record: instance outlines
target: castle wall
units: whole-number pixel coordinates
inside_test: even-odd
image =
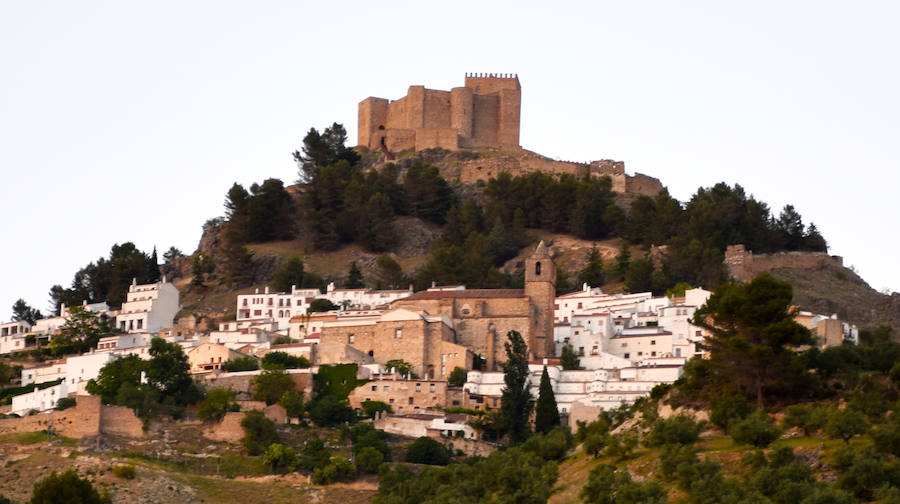
[[[509,146],[519,146],[519,132],[521,100],[521,92],[517,89],[504,89],[499,92],[498,129],[497,141],[502,145]]]
[[[456,150],[459,148],[458,135],[456,129],[420,129],[415,134],[415,148],[417,151],[431,148],[441,148],[449,150]]]
[[[449,129],[451,126],[451,94],[449,91],[429,90],[425,90],[423,122],[422,128],[429,129]]]
[[[827,266],[843,267],[841,256],[831,256],[824,252],[809,252],[797,251],[781,252],[770,254],[755,254],[751,251],[747,251],[744,245],[731,245],[726,248],[724,262],[727,271],[730,278],[743,282],[749,282],[758,274],[782,268],[809,269],[815,269]]]
[[[451,128],[457,130],[459,136],[466,138],[471,138],[473,134],[473,121],[474,99],[473,91],[471,88],[462,87],[451,89]]]
[[[616,191],[619,192],[625,192],[633,194],[639,194],[654,197],[664,188],[659,180],[659,179],[638,173],[637,173],[632,177],[627,177],[625,180],[625,186],[624,191]]]

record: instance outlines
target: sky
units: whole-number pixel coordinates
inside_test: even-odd
[[[0,2],[0,151],[2,238],[0,269],[0,322],[10,319],[12,305],[18,297],[46,312],[52,284],[69,285],[76,270],[107,254],[113,244],[131,241],[142,249],[195,251],[204,221],[223,214],[224,194],[235,181],[247,186],[273,176],[291,184],[298,176],[292,156],[308,130],[342,122],[355,145],[358,102],[370,96],[399,99],[411,84],[446,90],[463,85],[465,72],[518,73],[522,88],[520,145],[551,158],[579,161],[610,159],[625,161],[626,172],[656,176],[679,201],[719,182],[738,184],[777,213],[790,203],[827,238],[831,253],[842,256],[874,289],[900,291],[900,271],[893,256],[900,246],[895,223],[900,152],[900,4],[893,2],[772,1],[408,2],[199,1],[107,2]]]

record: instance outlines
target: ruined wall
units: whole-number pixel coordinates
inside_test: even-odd
[[[136,417],[131,409],[123,407],[101,405],[99,396],[76,396],[76,406],[62,411],[54,411],[48,414],[40,414],[18,418],[0,419],[0,433],[44,431],[51,427],[57,433],[67,437],[78,438],[89,436],[95,436],[100,433],[118,435],[136,438],[144,437],[144,433],[141,420]]]
[[[216,375],[212,373],[202,376],[207,389],[218,388],[224,388],[233,390],[236,394],[237,399],[243,401],[250,400],[252,396],[253,381],[260,372],[242,372],[238,373],[224,373]],[[303,391],[306,396],[310,397],[313,389],[311,373],[306,370],[287,370],[288,374],[296,384],[298,390]]]
[[[761,273],[783,268],[810,269],[816,269],[827,266],[843,267],[843,262],[841,256],[831,256],[824,252],[806,252],[794,251],[769,254],[755,254],[739,244],[728,246],[725,252],[724,264],[729,277],[737,281],[748,282]]]
[[[481,456],[486,457],[498,449],[498,445],[479,440],[453,437],[452,438],[441,436],[439,431],[428,429],[426,435],[440,442],[454,453],[459,449],[468,456]]]
[[[663,186],[659,179],[636,172],[634,176],[626,176],[625,181],[625,190],[616,192],[623,192],[631,194],[637,194],[655,197],[663,188]]]
[[[239,443],[244,435],[244,431],[240,423],[244,416],[244,413],[238,412],[230,412],[225,414],[224,418],[218,423],[206,428],[203,432],[203,436],[210,440],[234,443]]]

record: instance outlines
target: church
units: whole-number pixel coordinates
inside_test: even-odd
[[[409,363],[416,374],[431,379],[447,379],[455,366],[471,370],[477,357],[486,370],[496,370],[506,358],[504,345],[508,331],[514,330],[522,335],[528,346],[530,358],[553,357],[553,327],[556,269],[546,246],[542,241],[526,260],[525,289],[467,289],[463,286],[435,287],[392,302],[389,310],[375,316],[358,317],[341,317],[332,322],[324,323],[321,332],[322,346],[347,345],[370,357],[375,362],[383,364],[390,360],[401,359]]]

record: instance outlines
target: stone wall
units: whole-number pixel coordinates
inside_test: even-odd
[[[481,456],[486,457],[498,449],[498,445],[479,440],[462,438],[448,437],[441,436],[437,431],[429,429],[427,435],[432,438],[440,442],[454,453],[459,449],[468,456]]]
[[[728,246],[725,252],[724,264],[729,277],[739,282],[748,282],[761,273],[783,268],[806,269],[816,269],[828,266],[843,267],[842,257],[838,256],[831,256],[823,252],[803,252],[799,251],[781,252],[770,254],[755,254],[739,244]]]
[[[244,435],[244,431],[240,423],[244,416],[244,413],[238,412],[230,412],[225,415],[222,421],[207,428],[203,433],[204,437],[216,441],[239,443]]]
[[[203,376],[204,383],[208,389],[217,388],[226,388],[235,391],[237,400],[246,401],[252,398],[253,379],[261,373],[258,371],[254,372],[223,373],[218,375],[211,373]],[[298,390],[302,390],[307,397],[311,397],[313,386],[311,373],[307,370],[294,370],[288,369],[287,373],[294,381]]]
[[[39,414],[18,418],[0,419],[0,433],[44,431],[51,427],[56,433],[69,437],[79,438],[101,434],[110,434],[136,438],[142,438],[145,434],[143,430],[141,420],[136,417],[131,409],[123,407],[102,405],[98,396],[83,396],[76,396],[76,406],[62,411],[54,411],[48,414]]]

